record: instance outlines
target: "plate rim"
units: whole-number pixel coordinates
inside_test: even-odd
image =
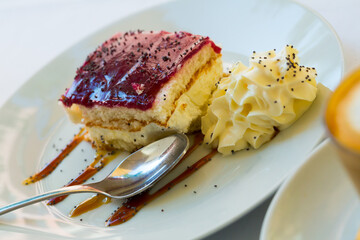
[[[279,201],[283,198],[283,196],[291,187],[291,185],[299,179],[299,175],[302,175],[314,162],[319,161],[319,158],[314,157],[333,145],[332,140],[328,137],[313,149],[308,155],[306,160],[298,169],[294,169],[286,180],[283,182],[273,198],[267,210],[261,227],[259,240],[270,240],[269,234],[270,228],[274,214],[278,212],[279,205]]]

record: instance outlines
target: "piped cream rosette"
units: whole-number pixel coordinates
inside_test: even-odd
[[[297,55],[298,51],[292,46],[286,46],[282,51],[276,54],[275,50],[262,53],[254,53],[250,60],[249,67],[244,66],[242,63],[238,63],[233,66],[228,77],[224,77],[218,84],[217,88],[214,92],[209,105],[206,115],[202,117],[202,131],[205,136],[204,142],[219,150],[219,152],[226,155],[251,146],[256,149],[273,138],[279,131],[288,127],[304,113],[315,99],[317,90],[315,77],[317,76],[315,68],[300,66]]]

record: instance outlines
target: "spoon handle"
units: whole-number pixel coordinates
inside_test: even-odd
[[[77,185],[73,186],[65,187],[51,191],[29,198],[25,200],[14,203],[0,208],[0,215],[2,215],[15,210],[35,203],[52,198],[75,193],[99,193],[103,194],[105,193],[89,186],[83,185]]]

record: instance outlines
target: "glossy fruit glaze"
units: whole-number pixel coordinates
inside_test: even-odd
[[[208,37],[204,37],[185,32],[179,32],[171,33],[164,31],[154,31],[144,32],[139,30],[135,32],[118,33],[106,41],[91,54],[87,58],[84,64],[77,70],[77,74],[72,85],[60,99],[66,107],[70,107],[74,103],[89,107],[97,105],[109,107],[116,107],[120,106],[142,110],[146,110],[152,107],[157,94],[165,83],[178,71],[180,70],[183,64],[203,47],[209,44],[217,54],[222,50],[212,42]]]

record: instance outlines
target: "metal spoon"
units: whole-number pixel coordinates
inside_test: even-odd
[[[114,198],[127,198],[137,194],[149,188],[177,164],[187,151],[189,144],[189,140],[185,134],[178,133],[159,140],[146,146],[130,155],[124,160],[105,178],[102,181],[88,184],[65,187],[38,195],[28,199],[0,208],[0,215],[4,214],[17,209],[45,200],[64,195],[76,193],[99,193]]]

